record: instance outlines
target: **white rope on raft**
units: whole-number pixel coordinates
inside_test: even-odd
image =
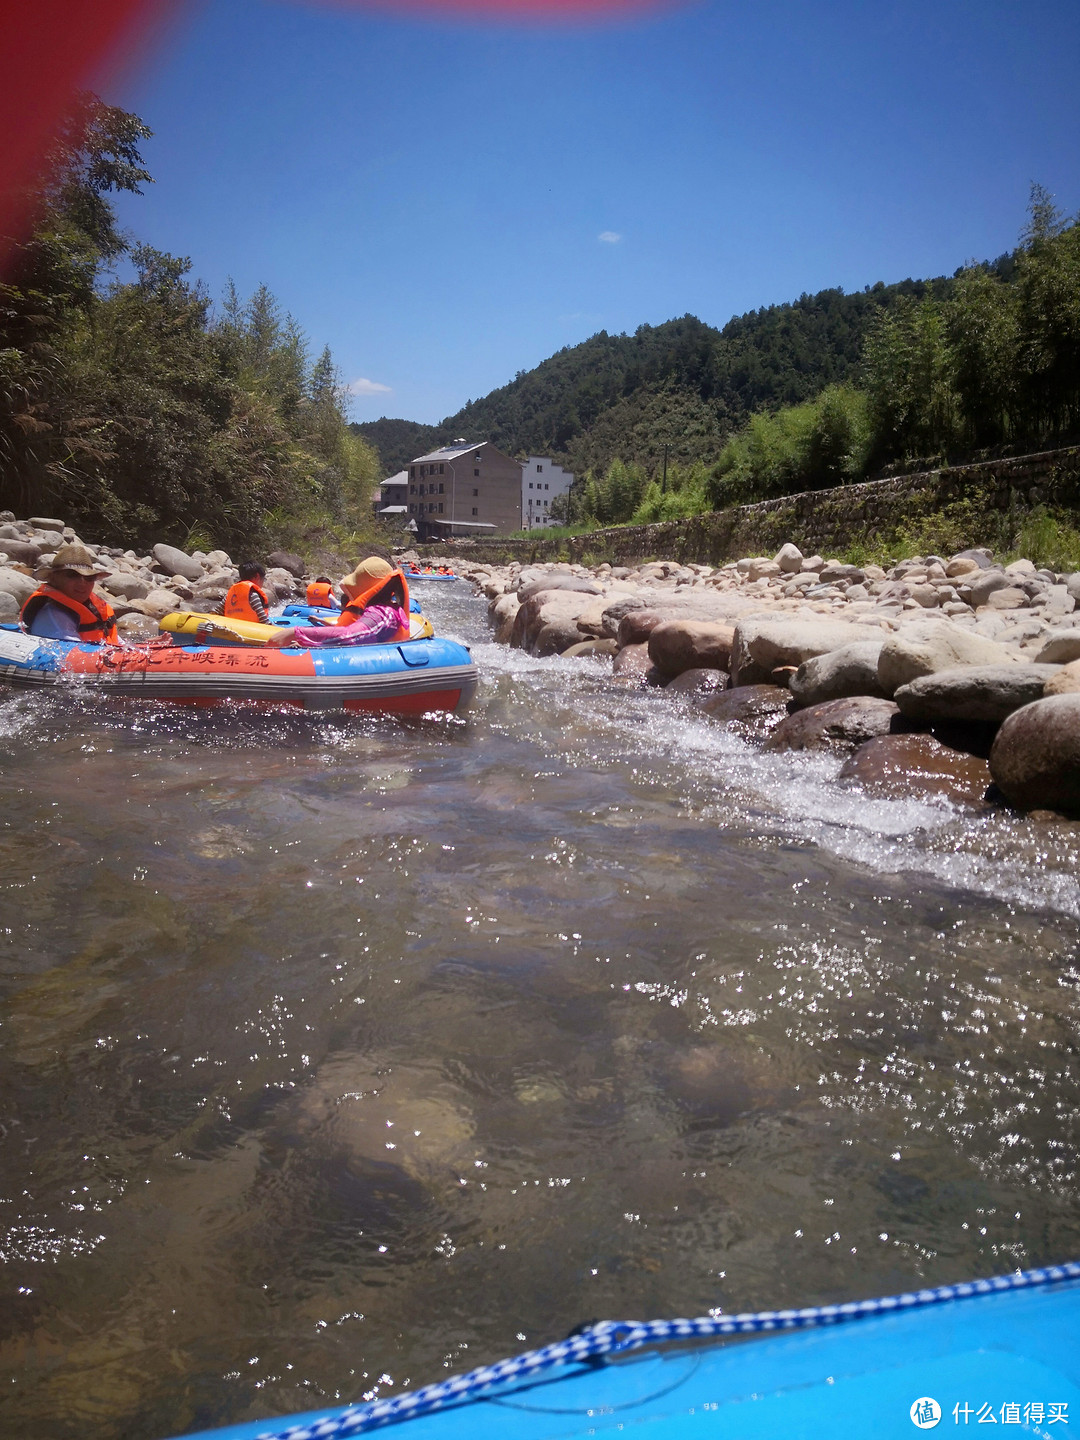
[[[280,1420],[259,1433],[258,1440],[340,1440],[472,1399],[511,1381],[532,1377],[553,1366],[586,1362],[605,1355],[620,1354],[645,1345],[669,1341],[810,1328],[937,1305],[949,1301],[1037,1287],[1080,1278],[1080,1262],[1069,1262],[1003,1276],[841,1304],[701,1318],[628,1322],[600,1322],[564,1340],[413,1391],[363,1405],[346,1407],[336,1414],[299,1427]]]

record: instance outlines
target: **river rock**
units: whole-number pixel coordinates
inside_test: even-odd
[[[580,656],[614,656],[617,652],[616,642],[610,638],[595,638],[574,643],[566,650],[562,652],[563,656],[572,658]]]
[[[899,712],[897,706],[887,699],[864,696],[856,696],[829,701],[796,711],[782,720],[768,740],[765,748],[774,751],[817,749],[838,749],[860,745],[872,738],[889,732]]]
[[[682,694],[694,697],[706,696],[728,688],[730,684],[730,676],[721,669],[705,667],[686,669],[669,681],[665,687],[665,693]]]
[[[839,621],[805,621],[747,617],[735,624],[731,656],[732,684],[738,686],[764,683],[777,667],[792,665],[798,666],[809,659],[866,639],[866,627]]]
[[[298,556],[290,552],[275,551],[268,554],[266,562],[268,567],[281,569],[287,572],[294,579],[303,580],[306,572],[303,560]]]
[[[638,643],[620,648],[614,659],[612,670],[613,676],[622,680],[644,684],[648,673],[652,668],[646,643]]]
[[[775,556],[774,560],[781,572],[794,574],[799,572],[802,568],[803,556],[801,551],[791,542],[785,544]]]
[[[112,596],[120,596],[127,600],[142,599],[149,594],[151,588],[147,581],[130,572],[117,570],[100,582],[102,586]]]
[[[788,714],[790,698],[788,690],[772,685],[763,684],[744,686],[724,691],[702,702],[700,710],[721,725],[735,730],[748,738],[761,738],[769,734]]]
[[[152,554],[157,564],[169,575],[178,574],[191,581],[202,579],[205,572],[202,564],[175,547],[161,543],[153,545]]]
[[[734,635],[733,627],[719,623],[679,619],[666,621],[653,628],[648,638],[648,650],[653,663],[662,675],[674,677],[689,669],[710,668],[726,672],[730,669],[731,651]]]
[[[884,641],[884,635],[874,638],[851,644],[804,661],[790,678],[789,687],[797,705],[803,708],[831,700],[861,695],[888,699],[879,683],[877,670],[878,660]]]
[[[157,636],[159,632],[156,619],[134,610],[130,610],[117,617],[117,631],[121,638],[134,641],[146,640]]]
[[[37,588],[37,582],[17,569],[0,569],[0,591],[10,594],[20,607],[25,601]]]
[[[887,695],[922,676],[964,665],[984,665],[1006,664],[1015,660],[1011,652],[987,638],[948,621],[923,620],[907,624],[897,633],[886,638],[881,650],[878,663],[878,679],[882,691]]]
[[[598,596],[602,594],[602,588],[594,582],[570,575],[551,575],[535,581],[518,590],[518,597],[523,603],[542,592],[564,591],[580,593],[591,596]]]
[[[1061,667],[1055,675],[1044,685],[1044,695],[1076,693],[1080,692],[1080,660],[1076,660]]]
[[[958,592],[961,599],[975,609],[987,604],[991,595],[997,591],[1010,588],[1011,582],[1001,569],[986,569],[966,578],[958,587]]]
[[[5,539],[0,542],[0,554],[6,553],[11,561],[33,566],[37,564],[39,559],[46,549],[45,545],[36,541],[27,540]]]
[[[66,522],[54,518],[34,517],[30,517],[28,523],[35,528],[39,530],[59,533],[61,536],[66,527]]]
[[[1048,664],[1067,664],[1080,659],[1080,629],[1052,632],[1044,637],[1044,642],[1036,657],[1037,663]]]
[[[592,597],[587,593],[577,593],[565,590],[540,590],[532,593],[521,605],[515,617],[510,644],[532,651],[542,630],[552,626],[552,634],[546,638],[550,644],[555,634],[563,638],[563,642],[555,647],[560,650],[583,638],[576,625],[576,616],[590,607]]]
[[[184,605],[175,592],[163,588],[151,589],[146,596],[139,599],[132,599],[128,603],[133,610],[155,619],[159,619],[170,613],[183,609]]]
[[[666,621],[666,617],[662,611],[655,609],[634,609],[624,614],[620,619],[617,627],[616,636],[619,647],[646,643],[653,630]]]
[[[957,722],[1000,723],[1015,710],[1041,698],[1046,682],[1059,673],[1056,666],[1011,663],[1003,665],[975,666],[965,665],[923,676],[897,689],[893,697],[903,714],[911,720],[926,724],[941,722]]]
[[[20,602],[9,591],[0,589],[0,622],[8,623],[17,620],[21,607]]]
[[[1080,694],[1058,694],[1041,699],[1014,712],[1002,724],[990,753],[990,770],[996,784],[1012,804],[1024,809],[1047,809],[1075,814],[1080,811]]]
[[[942,795],[957,804],[979,804],[992,780],[986,759],[952,749],[926,733],[878,735],[859,746],[843,765],[839,778],[853,780],[871,792],[898,799],[927,795]]]

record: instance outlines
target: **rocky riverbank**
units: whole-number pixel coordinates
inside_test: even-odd
[[[887,570],[808,557],[788,543],[774,556],[742,559],[719,568],[659,561],[631,567],[558,564],[492,566],[459,559],[457,566],[487,598],[496,640],[541,655],[609,657],[613,681],[661,688],[770,750],[832,749],[849,755],[840,775],[886,793],[943,794],[961,804],[1009,803],[1025,810],[1080,814],[1080,575],[1050,572],[1022,559],[1004,566],[986,549],[948,556],[915,556]]]
[[[127,639],[144,639],[158,634],[158,620],[174,611],[188,609],[219,614],[227,589],[240,578],[236,562],[223,550],[187,553],[167,544],[156,544],[146,555],[88,542],[61,520],[42,516],[18,521],[10,511],[0,512],[0,623],[17,620],[21,606],[38,585],[37,575],[49,566],[57,548],[76,539],[90,550],[108,573],[96,583],[116,612],[118,632]],[[299,557],[279,551],[266,557],[268,592],[274,602],[303,596],[304,563]]]

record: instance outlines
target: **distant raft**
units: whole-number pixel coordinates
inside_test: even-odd
[[[431,570],[422,570],[404,569],[403,573],[410,582],[416,581],[449,582],[462,578],[453,572],[442,572]]]
[[[315,650],[260,648],[244,643],[176,644],[171,636],[132,646],[97,645],[28,636],[12,624],[0,627],[0,679],[20,688],[47,689],[66,682],[94,694],[159,701],[204,704],[229,701],[249,701],[323,711],[364,711],[403,715],[458,711],[468,707],[478,684],[478,673],[465,646],[439,637],[388,644],[341,646]],[[222,625],[221,617],[208,617]]]

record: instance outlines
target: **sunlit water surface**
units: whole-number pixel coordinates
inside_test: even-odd
[[[469,641],[484,678],[468,717],[405,722],[229,707],[200,711],[61,695],[0,697],[2,1024],[0,1115],[0,1433],[28,1437],[145,1437],[382,1394],[560,1337],[582,1319],[677,1315],[858,1297],[1080,1255],[1078,1142],[1079,826],[959,812],[945,803],[875,800],[836,783],[839,760],[762,755],[659,692],[627,692],[595,661],[536,660],[489,643],[483,605],[462,585],[437,590],[428,606],[440,631]]]

